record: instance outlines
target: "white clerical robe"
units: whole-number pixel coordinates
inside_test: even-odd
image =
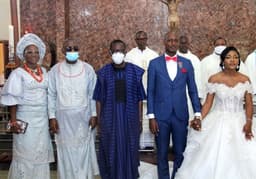
[[[192,65],[194,69],[195,82],[196,82],[199,98],[202,98],[202,84],[201,75],[201,65],[200,60],[197,56],[193,54],[189,51],[186,53],[181,53],[179,50],[177,54],[191,61]],[[187,93],[188,105],[189,113],[189,117],[190,121],[192,118],[193,120],[194,114],[191,101],[188,95],[188,90]]]
[[[144,69],[145,70],[142,81],[143,83],[144,88],[147,89],[147,71],[149,63],[151,60],[159,56],[157,52],[154,51],[147,47],[142,51],[137,47],[131,50],[126,54],[125,61],[128,62],[132,63]],[[143,131],[140,138],[140,148],[142,149],[146,147],[153,147],[154,145],[154,137],[151,133],[149,129],[149,121],[148,121],[146,113],[147,113],[147,105],[145,100],[143,103]]]
[[[252,84],[253,88],[254,94],[256,94],[256,50],[253,51],[253,52],[248,55],[246,59],[245,64],[248,70],[248,74]]]
[[[79,179],[88,175],[88,170],[84,169],[88,167],[88,163],[84,161],[88,155],[91,157],[91,166],[95,166],[93,168],[89,169],[91,174],[94,175],[98,174],[98,171],[96,155],[94,151],[90,150],[90,154],[85,154],[88,143],[89,121],[91,116],[96,116],[96,109],[95,102],[92,97],[96,81],[96,75],[92,67],[88,64],[79,60],[74,64],[69,64],[65,61],[59,63],[54,66],[49,73],[48,107],[49,111],[49,117],[57,119],[59,127],[59,132],[55,137],[57,146],[58,162],[58,174],[61,179]],[[95,145],[91,149],[95,150]],[[93,178],[93,176],[88,176],[88,178]]]
[[[201,64],[201,71],[202,89],[202,93],[203,103],[205,99],[207,94],[206,93],[206,87],[209,77],[221,71],[222,70],[220,66],[220,62],[221,62],[220,56],[214,53],[211,54],[202,59]],[[242,60],[240,64],[240,66],[239,72],[240,72],[243,74],[248,76],[248,72],[246,67]]]

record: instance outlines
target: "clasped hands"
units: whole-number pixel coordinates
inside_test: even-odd
[[[190,127],[191,127],[195,130],[200,131],[201,129],[201,121],[200,117],[193,117],[195,118],[191,121],[190,122]]]
[[[158,123],[157,122],[155,118],[151,118],[153,119],[150,119],[149,123],[149,127],[151,132],[152,133],[157,136],[157,135],[159,131]],[[201,119],[198,117],[194,117],[194,118],[190,123],[190,127],[191,127],[195,130],[200,131],[201,129]]]

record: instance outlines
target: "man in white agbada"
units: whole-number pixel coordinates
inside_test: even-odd
[[[201,77],[202,83],[202,97],[201,104],[202,102],[202,105],[205,100],[207,94],[206,93],[206,87],[209,77],[216,73],[221,71],[222,70],[220,66],[220,55],[222,52],[226,47],[227,43],[225,39],[221,37],[218,37],[214,42],[214,52],[211,54],[203,58],[201,62]],[[248,76],[248,74],[247,69],[245,65],[241,60],[239,71],[240,72]]]
[[[28,33],[21,38],[17,44],[16,53],[20,60],[24,61],[24,65],[12,71],[2,91],[1,98],[1,104],[9,106],[10,112],[10,119],[9,126],[12,133],[13,131],[13,148],[12,161],[8,176],[9,179],[50,179],[50,170],[49,163],[54,161],[53,150],[49,130],[49,124],[47,112],[47,96],[48,78],[46,70],[40,67],[39,63],[41,62],[45,54],[45,44],[36,34]],[[21,120],[28,124],[26,130],[22,133],[22,125],[18,122]]]
[[[194,70],[195,80],[197,87],[199,98],[202,98],[202,87],[201,82],[202,84],[201,77],[201,72],[200,61],[198,57],[192,53],[191,52],[189,49],[189,39],[186,37],[188,36],[180,36],[179,46],[178,55],[184,57],[189,60],[190,60],[193,66]],[[193,119],[194,115],[194,114],[191,102],[187,92],[188,105],[189,113],[189,119]]]
[[[96,81],[96,75],[93,69],[89,64],[79,60],[79,51],[77,41],[69,39],[64,42],[63,49],[63,53],[65,54],[66,60],[60,62],[53,66],[49,73],[48,107],[50,120],[50,131],[57,134],[55,136],[57,146],[58,166],[58,175],[60,179],[78,179],[83,178],[90,179],[99,173],[98,168],[93,137],[91,139],[93,140],[88,140],[88,136],[91,136],[89,126],[93,129],[96,125],[96,109],[95,102],[92,97]]]
[[[145,89],[147,88],[147,70],[150,60],[151,60],[159,56],[159,54],[151,49],[147,47],[147,42],[148,36],[147,38],[147,33],[143,31],[138,31],[135,36],[135,40],[137,45],[138,46],[132,49],[126,54],[125,61],[132,63],[144,69],[145,70],[142,81]],[[145,99],[143,102],[143,119],[142,123],[143,129],[142,133],[140,137],[140,148],[143,149],[147,149],[149,146],[150,148],[154,147],[154,135],[150,132],[149,127],[149,122],[146,115],[147,111],[147,105]]]
[[[248,55],[246,59],[245,64],[247,68],[249,77],[251,81],[253,88],[254,96],[256,93],[256,50],[253,51],[253,52]]]

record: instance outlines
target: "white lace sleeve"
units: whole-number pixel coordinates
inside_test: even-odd
[[[251,94],[253,94],[253,89],[252,84],[248,81],[246,82],[245,83],[245,87],[247,92]]]
[[[214,83],[209,83],[209,81],[206,85],[206,95],[208,93],[212,94],[216,92],[216,84]]]
[[[23,93],[23,80],[19,69],[13,70],[9,77],[3,88],[3,89],[1,92],[1,104],[9,106],[9,105],[13,105],[20,104],[22,103]]]

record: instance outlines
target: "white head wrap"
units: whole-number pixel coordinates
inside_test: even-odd
[[[40,55],[39,62],[37,63],[41,64],[46,51],[46,47],[43,41],[36,35],[32,33],[28,33],[24,35],[19,41],[16,48],[16,55],[23,61],[25,60],[24,55],[24,50],[25,50],[27,46],[34,45],[38,48],[39,52],[39,57]]]

